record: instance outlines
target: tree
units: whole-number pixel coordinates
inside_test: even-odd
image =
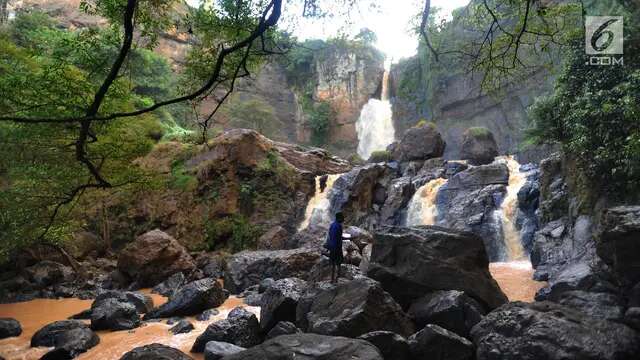
[[[374,31],[371,30],[367,28],[362,28],[359,32],[355,37],[355,40],[360,41],[364,44],[367,45],[371,45],[377,42],[377,36]]]

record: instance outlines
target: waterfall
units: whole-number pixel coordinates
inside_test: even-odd
[[[330,202],[329,195],[334,183],[336,179],[340,177],[343,174],[328,174],[323,184],[323,176],[316,176],[315,181],[315,192],[313,196],[309,201],[305,210],[305,218],[298,228],[299,231],[307,228],[310,224],[319,225],[324,225],[328,226],[330,224],[331,220],[329,212],[330,208]]]
[[[500,214],[502,225],[503,237],[507,250],[508,259],[511,261],[525,259],[525,253],[520,238],[520,233],[516,227],[516,220],[518,205],[518,200],[517,195],[519,190],[526,183],[526,177],[520,171],[520,164],[511,156],[499,157],[497,161],[506,164],[509,170],[509,176],[507,190],[506,194],[502,202],[500,210]]]
[[[448,181],[442,178],[437,178],[430,181],[418,189],[409,202],[407,212],[406,226],[425,225],[431,225],[435,224],[437,213],[436,197],[439,189],[443,185]]]
[[[387,146],[395,140],[395,131],[393,126],[391,105],[388,99],[388,92],[389,72],[385,70],[383,76],[381,94],[381,100],[371,98],[364,106],[356,123],[356,130],[358,138],[357,154],[365,160],[369,158],[372,152],[379,150],[385,150]]]

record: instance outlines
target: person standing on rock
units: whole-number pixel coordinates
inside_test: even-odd
[[[340,276],[340,270],[343,259],[342,244],[342,224],[344,220],[344,215],[339,211],[335,216],[335,221],[330,226],[326,245],[325,246],[329,252],[329,257],[331,264],[331,282],[335,284]]]

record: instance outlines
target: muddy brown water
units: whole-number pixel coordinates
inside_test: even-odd
[[[232,309],[238,306],[244,306],[259,317],[259,308],[246,306],[241,298],[231,297],[217,309],[221,312],[207,321],[198,321],[191,317],[187,319],[193,323],[195,329],[186,334],[174,335],[168,331],[173,325],[166,325],[166,320],[156,323],[147,323],[136,329],[120,331],[97,331],[100,338],[100,344],[76,358],[82,360],[96,359],[107,360],[118,360],[125,353],[136,347],[153,343],[160,343],[177,348],[188,354],[195,359],[204,359],[203,354],[191,354],[189,351],[195,340],[206,328],[209,324],[224,319]],[[0,355],[7,360],[37,360],[51,348],[40,347],[30,348],[30,339],[35,332],[44,326],[54,321],[65,319],[86,309],[90,308],[92,300],[71,299],[38,299],[25,302],[9,304],[0,304],[0,317],[13,317],[21,323],[23,329],[22,336],[0,340]],[[154,300],[156,306],[166,302],[166,298],[155,294],[150,294]],[[147,289],[141,292],[149,293]]]
[[[196,328],[189,333],[174,335],[168,331],[172,327],[166,324],[166,320],[156,323],[147,323],[136,329],[121,331],[99,331],[100,343],[77,358],[81,360],[97,359],[106,360],[118,360],[125,353],[136,347],[153,343],[160,343],[177,348],[197,359],[203,359],[203,355],[188,353],[195,340],[206,328],[210,324],[225,318],[232,309],[238,306],[244,306],[258,316],[260,308],[246,306],[241,298],[231,297],[218,309],[220,313],[207,321],[198,321],[193,318],[189,318]],[[0,355],[8,360],[37,360],[51,349],[42,347],[30,348],[30,339],[37,330],[54,321],[65,319],[91,307],[92,300],[71,299],[38,299],[25,302],[9,304],[0,304],[0,317],[12,317],[20,321],[23,329],[22,336],[0,340]],[[545,283],[531,280],[533,270],[529,262],[523,261],[490,264],[490,272],[510,301],[533,301],[534,295]],[[150,294],[148,290],[141,291],[151,295],[156,306],[166,303],[166,298],[155,294]]]

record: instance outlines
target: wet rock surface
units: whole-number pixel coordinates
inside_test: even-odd
[[[233,355],[247,349],[229,343],[216,341],[210,341],[206,343],[204,352],[204,356],[205,360],[217,360],[221,359],[226,356]]]
[[[133,304],[114,297],[107,297],[93,302],[91,309],[91,328],[94,330],[126,330],[135,328],[140,326],[140,321],[139,314],[136,308]]]
[[[376,347],[367,341],[342,337],[337,337],[314,334],[294,334],[292,335],[283,335],[267,341],[259,345],[237,354],[225,357],[225,360],[251,360],[255,359],[274,360],[298,358],[302,358],[310,360],[341,360],[348,359],[371,360],[383,360],[382,356]]]
[[[276,338],[275,337],[283,335],[288,335],[292,334],[303,333],[294,323],[285,321],[280,321],[266,334],[266,339]]]
[[[418,328],[423,328],[429,324],[433,324],[437,325],[464,337],[468,337],[472,327],[480,321],[485,312],[480,304],[460,291],[451,290],[449,291],[438,291],[428,294],[411,304],[407,312]]]
[[[416,358],[443,360],[471,360],[474,356],[474,346],[470,341],[454,333],[436,325],[430,324],[409,338],[409,344],[412,356]]]
[[[384,360],[407,360],[411,359],[410,349],[408,341],[403,337],[395,333],[387,331],[373,331],[359,336],[358,339],[364,340],[369,342],[376,346],[383,356]]]
[[[296,324],[304,331],[327,335],[355,337],[371,331],[380,330],[391,331],[403,335],[410,335],[413,331],[413,326],[401,308],[389,294],[383,290],[379,283],[367,278],[362,277],[351,280],[342,280],[336,285],[326,282],[317,283],[309,287],[299,301],[296,313]]]
[[[89,326],[78,320],[64,320],[51,323],[38,330],[31,339],[31,347],[41,346],[54,348],[51,358],[56,358],[65,354],[74,357],[85,352],[99,343],[99,338],[89,327]]]
[[[387,227],[376,233],[369,267],[367,275],[381,283],[382,287],[392,295],[403,307],[407,307],[413,302],[425,295],[436,290],[446,289],[462,291],[488,309],[496,308],[508,300],[488,271],[488,260],[482,240],[477,236],[471,233],[456,231],[433,226],[407,228]]]
[[[622,324],[594,318],[583,314],[570,308],[550,302],[539,302],[528,304],[520,302],[514,302],[503,306],[489,314],[472,329],[473,340],[477,347],[477,360],[501,358],[526,360],[541,359],[611,359],[633,359],[640,350],[640,339],[635,331]]]
[[[22,332],[22,328],[20,323],[16,319],[10,318],[0,318],[0,339],[11,337],[19,336]]]
[[[156,318],[176,316],[189,316],[199,314],[206,310],[220,306],[227,299],[228,295],[217,281],[209,278],[195,281],[188,284],[183,287],[166,303],[154,309],[146,314],[144,320]]]
[[[211,341],[217,341],[230,343],[242,347],[249,348],[258,344],[261,342],[261,329],[257,317],[253,314],[242,308],[239,307],[232,310],[226,319],[214,323],[208,326],[206,330],[197,338],[192,347],[191,352],[199,353],[203,352],[207,343]]]

